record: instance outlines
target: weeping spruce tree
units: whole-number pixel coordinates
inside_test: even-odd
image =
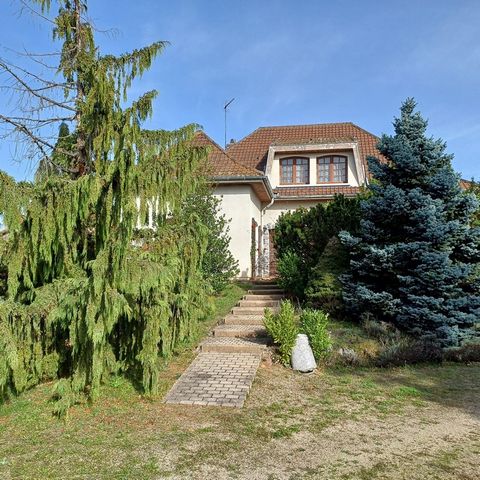
[[[479,205],[474,195],[461,190],[458,177],[451,168],[451,156],[446,154],[444,142],[426,136],[427,123],[415,109],[416,104],[411,98],[402,105],[400,118],[394,120],[395,136],[382,136],[377,148],[387,161],[369,157],[369,167],[373,178],[369,188],[372,194],[362,205],[363,218],[360,233],[354,237],[343,232],[342,239],[351,252],[350,272],[343,277],[345,300],[350,310],[355,314],[368,313],[377,318],[394,322],[400,328],[419,336],[432,339],[444,345],[456,345],[467,337],[475,336],[475,326],[480,320],[480,288],[478,263],[480,259],[480,230],[472,225]]]
[[[57,0],[59,12],[55,20],[54,37],[63,44],[58,71],[61,79],[44,87],[41,100],[67,111],[73,126],[71,137],[52,146],[36,133],[34,122],[22,126],[17,119],[0,118],[28,137],[42,153],[42,163],[51,165],[56,174],[50,176],[46,167],[35,183],[17,183],[5,173],[0,173],[0,212],[8,229],[8,240],[0,250],[8,281],[7,295],[0,302],[0,399],[20,392],[46,379],[57,378],[54,395],[56,412],[62,413],[83,397],[95,399],[102,381],[114,372],[139,377],[145,392],[155,394],[162,361],[195,334],[197,322],[209,310],[208,291],[200,270],[208,233],[193,209],[184,208],[187,198],[205,187],[200,170],[206,151],[191,145],[196,126],[188,126],[175,132],[142,130],[141,124],[151,113],[156,92],[149,92],[127,106],[127,91],[132,81],[144,72],[165,46],[160,42],[118,57],[100,55],[95,45],[92,27],[86,20],[86,2],[82,0]],[[155,218],[156,230],[148,233],[136,227],[149,215]],[[61,86],[63,98],[47,97],[51,85]],[[45,14],[50,7],[50,0],[35,0]],[[39,91],[26,87],[33,98]]]

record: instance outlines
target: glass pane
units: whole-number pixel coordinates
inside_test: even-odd
[[[318,159],[317,170],[317,182],[320,183],[325,183],[330,181],[329,175],[331,158],[329,157],[323,157]]]
[[[309,170],[308,166],[307,159],[297,159],[296,170],[296,180],[295,178],[296,183],[308,183],[309,181]]]
[[[282,183],[293,183],[293,165],[288,165],[287,161],[286,164],[282,165],[281,180]]]
[[[334,157],[333,174],[333,181],[335,182],[342,183],[346,183],[347,181],[347,163],[345,158],[343,157]]]

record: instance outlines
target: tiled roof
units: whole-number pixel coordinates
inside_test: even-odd
[[[467,190],[471,188],[473,184],[473,182],[468,180],[462,179],[460,181],[460,187],[465,190]]]
[[[195,145],[209,148],[209,163],[210,173],[214,178],[236,176],[242,177],[263,176],[263,173],[247,165],[244,165],[235,160],[207,135],[203,131],[198,131],[195,136],[194,143]]]
[[[266,161],[269,147],[273,144],[289,144],[321,142],[322,143],[332,143],[333,139],[336,143],[340,143],[346,139],[358,141],[361,158],[367,169],[366,156],[372,155],[382,158],[376,147],[379,138],[352,123],[330,123],[325,124],[300,125],[286,126],[263,127],[259,128],[238,142],[230,145],[227,150],[227,154],[243,165],[265,171]]]
[[[361,192],[361,187],[355,187],[338,185],[326,186],[311,186],[301,185],[303,186],[281,187],[274,189],[274,193],[280,198],[303,197],[311,197],[315,198],[324,197],[330,197],[336,194],[342,194],[346,196],[354,196]]]

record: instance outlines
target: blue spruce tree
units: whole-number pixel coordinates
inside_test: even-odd
[[[392,322],[401,329],[422,337],[434,339],[445,346],[458,344],[468,337],[474,336],[480,317],[480,290],[479,271],[480,251],[480,229],[472,225],[479,206],[475,196],[460,189],[459,177],[453,170],[451,164],[452,156],[445,153],[446,143],[426,136],[427,121],[415,110],[416,104],[413,99],[407,99],[401,107],[401,116],[394,121],[395,136],[383,135],[377,148],[385,158],[381,160],[374,157],[368,158],[372,180],[369,186],[372,195],[361,204],[363,218],[359,235],[354,237],[345,232],[341,234],[342,241],[351,252],[350,271],[342,277],[346,307],[354,314],[368,313],[377,318]]]

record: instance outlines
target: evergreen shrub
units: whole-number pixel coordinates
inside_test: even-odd
[[[298,254],[293,251],[287,251],[277,260],[277,269],[279,276],[278,285],[286,291],[298,298],[303,298],[304,293],[307,282],[307,270],[304,265]]]
[[[190,211],[199,217],[200,221],[206,228],[207,242],[205,251],[201,265],[201,270],[204,278],[211,286],[215,294],[218,294],[224,290],[227,285],[239,272],[238,263],[233,256],[230,250],[229,220],[220,212],[220,199],[212,195],[210,189],[204,189],[206,190],[190,197],[186,202],[184,207],[186,211]]]
[[[291,301],[287,300],[281,302],[279,312],[273,313],[269,308],[265,309],[265,316],[264,323],[267,331],[272,338],[274,343],[278,345],[281,361],[286,366],[290,365],[291,355],[299,330],[294,307]]]
[[[337,237],[332,237],[326,246],[317,263],[312,269],[309,276],[309,280],[305,292],[305,297],[308,306],[320,309],[339,319],[343,314],[342,288],[338,277],[348,268],[348,255],[344,247],[340,242]]]
[[[329,242],[342,230],[354,232],[358,230],[360,221],[359,198],[347,198],[342,195],[337,195],[332,202],[319,204],[309,209],[300,208],[295,211],[282,214],[277,221],[275,229],[275,245],[278,261],[279,283],[289,292],[301,300],[310,297],[313,305],[330,304],[331,296],[336,297],[335,304],[339,298],[340,284],[334,279],[342,270],[345,260],[340,252],[342,246],[338,247],[336,253],[329,252],[326,257],[322,257]],[[331,265],[339,260],[339,266]]]
[[[327,356],[332,347],[332,340],[328,331],[329,317],[328,313],[325,313],[320,310],[304,309],[300,317],[300,323],[302,331],[307,335],[314,355],[317,360],[321,359]]]

